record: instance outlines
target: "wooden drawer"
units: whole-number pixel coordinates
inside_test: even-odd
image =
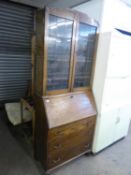
[[[91,145],[90,141],[86,141],[82,143],[78,143],[80,144],[74,146],[74,145],[69,147],[68,149],[61,150],[61,149],[54,152],[48,154],[48,169],[50,169],[65,162],[66,161],[72,159],[72,158],[77,156],[81,154],[89,151],[91,147]]]
[[[93,116],[91,117],[89,117],[85,119],[72,123],[67,125],[55,128],[53,128],[53,129],[49,131],[48,136],[49,141],[51,141],[51,142],[58,139],[58,138],[61,139],[59,138],[64,138],[66,139],[69,135],[69,137],[73,137],[77,134],[75,133],[78,133],[82,131],[89,131],[93,129],[95,124],[95,118],[97,117]]]
[[[48,152],[54,152],[58,150],[62,150],[67,149],[73,146],[75,146],[81,143],[89,141],[91,142],[93,134],[94,128],[89,129],[91,130],[87,129],[85,129],[81,131],[76,133],[76,132],[73,133],[69,135],[62,137],[60,137],[54,140],[49,140],[48,143]]]
[[[48,169],[50,169],[58,165],[63,163],[68,160],[90,150],[91,147],[94,130],[95,120],[95,116],[89,118],[73,123],[66,126],[53,129],[49,132],[48,149]]]

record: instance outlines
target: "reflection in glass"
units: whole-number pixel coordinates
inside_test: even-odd
[[[92,26],[82,23],[80,23],[79,26],[78,42],[77,45],[77,56],[76,61],[75,76],[74,87],[85,87],[90,85],[90,80],[92,68],[93,56],[94,49],[95,39],[96,28]]]
[[[48,90],[67,89],[68,87],[69,74],[70,58],[72,35],[72,33],[73,21],[68,20],[63,18],[51,15],[49,16],[48,33],[48,63],[47,72],[48,76],[47,77],[47,90]]]

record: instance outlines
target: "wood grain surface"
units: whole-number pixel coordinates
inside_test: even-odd
[[[56,96],[43,97],[44,104],[46,109],[46,113],[47,115],[49,128],[52,128],[67,124],[78,120],[83,119],[87,117],[96,115],[96,111],[95,106],[91,92],[91,91],[86,92],[88,93],[82,93],[84,92],[78,93],[70,93],[62,95]]]

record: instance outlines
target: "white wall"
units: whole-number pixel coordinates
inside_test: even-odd
[[[120,28],[124,30],[130,30],[131,32],[131,8],[130,8],[124,3],[120,0],[104,0],[103,13],[101,23],[101,32],[108,32],[113,31],[114,28]]]
[[[95,19],[100,23],[103,4],[103,0],[92,0],[88,2],[87,2],[73,8],[74,9],[82,12],[87,14],[91,17]]]
[[[131,31],[131,7],[127,6],[122,0],[94,0],[90,1],[75,7],[73,8],[75,9],[82,12],[87,14],[91,17],[95,19],[99,22],[100,25],[99,30],[101,32],[109,32],[113,31],[114,28],[122,28],[120,29]]]

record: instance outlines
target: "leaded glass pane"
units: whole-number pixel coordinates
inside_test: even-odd
[[[72,34],[73,21],[59,17],[51,15],[49,16],[48,33],[48,58],[47,77],[47,90],[51,90],[66,89],[68,88],[69,77],[70,61],[71,48]]]
[[[95,39],[96,28],[92,26],[82,23],[80,23],[79,26],[78,42],[77,45],[77,53],[76,62],[75,77],[74,86],[75,88],[80,87],[85,87],[90,85],[91,71],[92,71],[93,55],[94,51]]]

